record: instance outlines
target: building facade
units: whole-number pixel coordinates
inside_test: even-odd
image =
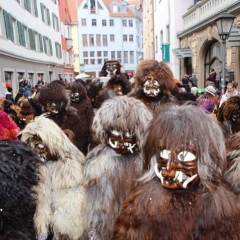
[[[80,57],[80,71],[83,72],[91,77],[99,77],[99,74],[105,61],[110,60],[118,60],[121,64],[125,72],[130,72],[134,73],[143,49],[142,30],[142,13],[139,9],[139,5],[135,1],[105,0],[78,0],[79,41]]]
[[[183,30],[178,35],[181,51],[190,50],[191,54],[190,58],[192,75],[196,77],[199,86],[204,87],[211,68],[215,68],[217,75],[216,79],[217,81],[217,86],[220,87],[221,71],[223,58],[226,58],[225,72],[226,70],[225,78],[227,81],[234,80],[240,84],[240,34],[239,30],[240,24],[240,0],[203,0],[198,2],[183,15],[183,22],[184,20]],[[223,55],[222,48],[222,44],[215,21],[223,11],[224,12],[232,14],[236,16],[229,39],[227,40],[226,55]],[[189,65],[185,58],[181,58],[180,71],[183,73],[188,71]]]
[[[184,0],[184,5],[182,0],[166,0],[158,1],[153,1],[154,7],[154,12],[153,10],[154,16],[154,50],[155,54],[154,56],[156,60],[166,62],[172,70],[174,77],[179,79],[184,76],[180,76],[180,60],[174,55],[174,51],[179,48],[179,40],[176,34],[183,29],[183,22],[182,15],[188,11],[188,8],[194,4],[194,0]]]
[[[31,1],[27,0],[13,0],[9,1],[1,1],[0,6],[0,86],[0,96],[5,96],[5,87],[7,82],[11,84],[13,89],[14,93],[17,91],[20,79],[27,78],[33,87],[37,83],[38,78],[42,78],[44,82],[49,82],[58,78],[59,74],[63,74],[63,64],[59,15],[57,0],[35,0]]]

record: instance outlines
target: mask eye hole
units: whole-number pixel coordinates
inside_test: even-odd
[[[192,161],[196,159],[196,156],[190,152],[186,151],[183,151],[179,153],[177,157],[179,161],[188,162],[188,161]]]
[[[160,157],[164,159],[168,159],[171,153],[171,151],[169,150],[165,150],[167,149],[163,150],[160,152]]]
[[[116,130],[111,130],[111,133],[116,136],[120,136],[120,133]]]
[[[129,137],[133,137],[133,133],[132,135],[128,130],[125,135],[125,136],[131,138]]]

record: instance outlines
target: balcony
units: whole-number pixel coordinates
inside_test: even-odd
[[[206,21],[210,18],[215,16],[221,12],[231,8],[233,6],[240,2],[239,0],[203,0],[198,2],[189,9],[187,13],[183,15],[183,23],[184,21],[183,27],[183,31],[184,31],[199,24],[204,21]]]

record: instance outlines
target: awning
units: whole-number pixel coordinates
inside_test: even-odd
[[[192,57],[192,54],[190,49],[188,48],[174,48],[176,49],[172,49],[172,50],[174,54],[177,58],[182,59],[180,58]]]
[[[231,30],[230,35],[228,39],[226,44],[228,48],[229,47],[239,47],[240,45],[240,29],[239,29],[235,27],[234,26]]]

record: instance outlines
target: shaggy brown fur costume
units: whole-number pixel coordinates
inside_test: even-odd
[[[128,94],[131,90],[131,84],[126,74],[124,73],[122,73],[118,75],[115,75],[109,79],[106,86],[100,91],[96,97],[95,107],[98,108],[100,108],[103,102],[108,99],[112,98],[119,95],[114,91],[114,85],[120,85],[122,89],[122,95],[124,95]]]
[[[225,101],[219,109],[219,111],[217,117],[217,118],[220,123],[224,133],[226,139],[227,139],[233,134],[240,131],[240,95],[236,95],[238,96],[231,97]]]
[[[118,215],[122,204],[136,180],[142,174],[143,168],[143,161],[140,150],[145,140],[145,132],[149,122],[152,118],[152,114],[148,109],[141,101],[125,96],[119,96],[105,101],[94,117],[93,126],[94,135],[96,139],[100,144],[87,154],[84,176],[86,183],[87,198],[85,199],[86,207],[85,217],[87,221],[87,232],[93,231],[93,236],[100,240],[104,240],[111,239],[113,230],[114,221]],[[134,134],[138,148],[126,154],[118,154],[109,144],[109,136],[112,129],[125,132],[130,131]]]
[[[85,157],[70,141],[63,131],[51,120],[43,116],[36,117],[36,118],[26,126],[22,133],[21,141],[26,142],[36,150],[41,157],[43,163],[39,168],[39,183],[36,188],[37,198],[37,208],[34,217],[34,222],[38,240],[46,240],[50,231],[54,233],[54,239],[59,240],[78,240],[83,233],[84,225],[84,220],[82,216],[83,209],[82,208],[84,195],[83,182],[83,166],[85,162]]]
[[[169,102],[175,101],[175,99],[172,95],[170,91],[175,92],[176,86],[172,72],[166,63],[162,62],[159,62],[155,60],[144,60],[140,62],[138,66],[134,77],[135,81],[135,85],[129,96],[139,99],[145,103],[150,109],[154,110],[161,104],[163,104]],[[153,76],[156,81],[157,79],[159,86],[160,84],[160,90],[159,94],[155,97],[147,97],[143,92],[143,86],[146,81],[147,76],[149,76],[149,75]]]
[[[226,142],[226,148],[227,156],[228,166],[225,172],[224,176],[226,181],[230,187],[239,198],[240,196],[240,149],[240,132],[233,134]]]
[[[93,107],[91,101],[88,96],[86,87],[83,85],[81,81],[77,80],[76,81],[70,84],[69,86],[71,102],[71,106],[77,109],[78,114],[79,116],[79,120],[80,122],[78,126],[80,128],[78,129],[79,137],[78,139],[81,143],[82,151],[85,155],[87,153],[89,142],[90,144],[90,135],[91,127],[94,115]],[[76,94],[80,94],[77,96],[76,98]]]
[[[8,239],[17,240],[30,240],[35,239],[35,234],[33,222],[33,216],[35,211],[36,205],[33,188],[37,185],[38,181],[37,172],[38,167],[37,166],[40,160],[36,153],[26,144],[20,141],[10,140],[0,140],[0,180],[1,184],[0,193],[0,239],[10,240]]]
[[[82,138],[82,134],[80,124],[81,124],[79,115],[78,115],[77,111],[74,107],[70,106],[70,97],[68,92],[65,88],[64,84],[63,84],[59,81],[54,81],[43,87],[40,92],[38,99],[39,102],[44,108],[43,112],[47,112],[47,103],[49,103],[54,102],[57,106],[57,113],[55,114],[48,113],[48,118],[49,118],[55,122],[61,129],[70,129],[75,135],[77,142],[77,146],[79,150],[85,154],[86,154],[87,150],[85,140],[83,143]]]
[[[196,106],[191,105],[173,106],[164,105],[158,112],[151,123],[144,151],[145,153],[146,165],[150,165],[150,169],[141,179],[138,185],[130,194],[124,203],[120,214],[115,223],[114,240],[153,240],[166,239],[173,240],[177,239],[182,240],[194,239],[199,240],[213,240],[218,239],[225,240],[240,239],[240,223],[239,219],[240,215],[240,206],[239,201],[236,196],[226,188],[222,182],[222,176],[224,168],[226,164],[224,138],[221,130],[217,122],[212,117]],[[179,165],[182,156],[171,154],[178,148],[188,151],[190,146],[196,156],[195,161],[198,180],[195,186],[187,189],[177,189],[163,188],[162,184],[167,182],[171,185],[171,180],[167,178],[162,179],[157,177],[155,168],[162,166],[161,154],[164,149],[169,149],[171,155],[167,154],[166,164],[166,168],[162,168],[160,172],[168,171],[168,167],[178,163]],[[177,175],[172,175],[171,179],[177,183],[185,182],[185,176],[180,180]],[[191,171],[191,165],[187,165],[190,167],[185,171]],[[175,165],[177,169],[181,170],[178,165]],[[178,174],[172,169],[173,173]]]

